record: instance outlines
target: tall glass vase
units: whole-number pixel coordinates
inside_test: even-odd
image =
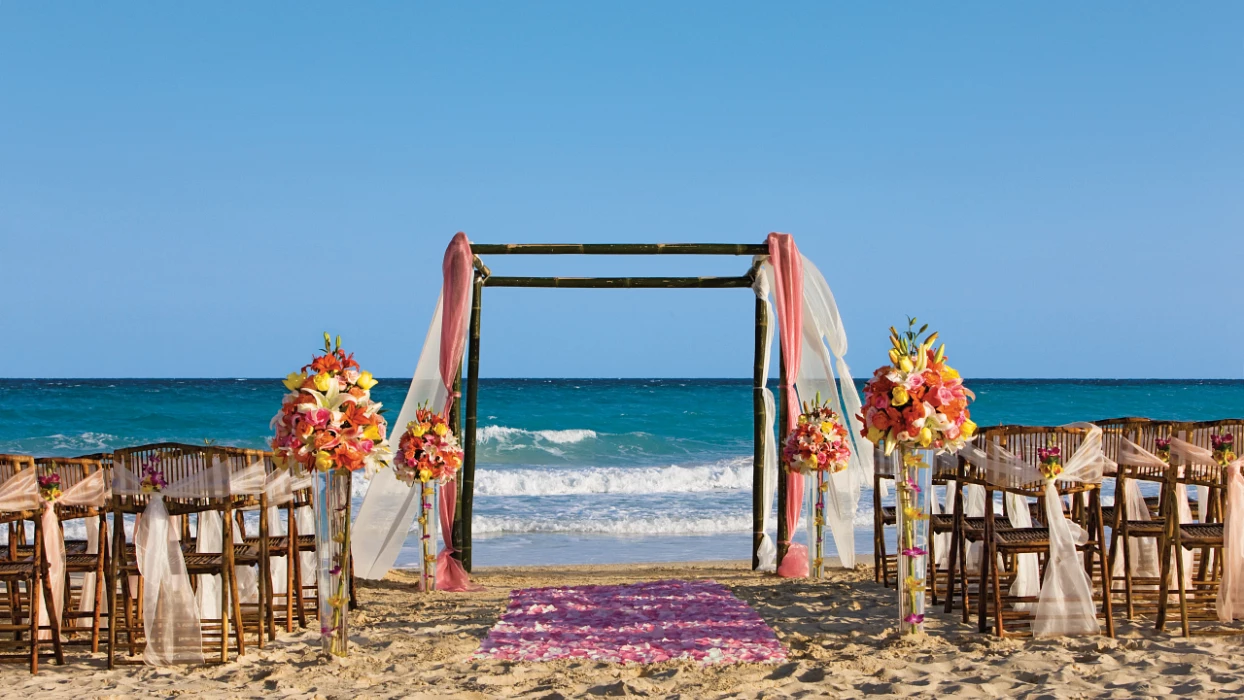
[[[810,550],[812,554],[810,564],[810,577],[814,580],[821,580],[824,575],[824,533],[826,521],[826,499],[828,495],[828,473],[818,469],[813,475],[809,475],[808,481],[813,488],[808,488],[810,505],[809,528]]]
[[[321,636],[324,651],[331,655],[347,657],[350,556],[351,471],[343,469],[316,472],[315,504],[316,514],[316,550],[318,562],[318,595]]]
[[[900,634],[923,635],[929,529],[929,499],[931,492],[931,469],[920,452],[913,449],[900,447],[900,459],[896,475],[898,548],[898,585],[900,616]]]
[[[421,489],[420,498],[421,504],[418,520],[420,527],[421,559],[421,588],[425,593],[436,589],[435,577],[436,563],[436,544],[437,524],[435,508],[437,484],[433,481],[422,481],[415,486]]]

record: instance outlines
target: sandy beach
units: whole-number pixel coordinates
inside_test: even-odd
[[[837,571],[825,582],[786,581],[749,572],[743,562],[701,564],[480,568],[473,578],[485,590],[469,593],[417,593],[413,575],[398,571],[382,582],[363,582],[359,592],[361,608],[353,614],[351,657],[343,661],[321,657],[314,633],[290,634],[225,666],[158,669],[132,665],[107,672],[103,657],[71,651],[65,666],[45,665],[35,678],[16,664],[1,669],[5,697],[37,697],[49,700],[151,697],[286,698],[558,698],[607,696],[695,698],[859,697],[866,695],[937,697],[1125,698],[1143,696],[1222,697],[1244,693],[1244,647],[1237,637],[1203,637],[1185,640],[1121,622],[1118,638],[997,639],[939,613],[931,616],[926,639],[915,644],[895,638],[893,592],[873,583],[871,570]],[[726,585],[770,624],[790,653],[787,663],[708,666],[676,662],[627,666],[586,661],[518,663],[470,658],[504,609],[510,590],[535,586],[628,583],[672,578],[716,580]]]

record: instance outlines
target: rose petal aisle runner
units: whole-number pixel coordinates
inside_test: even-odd
[[[512,592],[508,608],[483,642],[475,657],[522,661],[545,661],[559,659],[586,659],[622,663],[651,663],[672,660],[690,660],[703,663],[778,662],[786,660],[786,652],[773,631],[753,609],[733,595],[727,587],[713,581],[669,580],[634,584],[522,589]]]

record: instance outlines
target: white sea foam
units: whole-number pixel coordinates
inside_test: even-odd
[[[482,444],[490,443],[507,444],[514,444],[526,441],[535,442],[544,442],[562,445],[578,443],[583,441],[597,438],[596,431],[588,429],[544,430],[533,431],[503,426],[487,425],[480,428],[477,434],[477,441]]]
[[[650,535],[706,535],[739,532],[749,532],[751,528],[751,516],[747,515],[688,518],[659,516],[642,518],[602,519],[530,519],[506,517],[476,516],[473,523],[473,532],[482,535],[523,534],[547,533],[552,534]]]
[[[621,468],[617,467],[592,467],[573,469],[481,469],[476,473],[475,494],[481,496],[552,496],[588,494],[634,494],[694,492],[750,489],[752,477],[751,458],[743,457],[710,465]]]

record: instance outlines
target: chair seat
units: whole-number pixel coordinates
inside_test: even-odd
[[[1048,547],[1049,541],[1049,529],[1044,527],[1027,528],[996,530],[994,534],[995,542],[1000,546],[1019,546]]]
[[[1212,524],[1197,524],[1184,524],[1180,526],[1180,537],[1184,546],[1195,545],[1222,545],[1224,534],[1224,527],[1222,523]]]
[[[896,506],[883,506],[881,509],[881,518],[884,525],[892,525],[896,524]]]
[[[0,578],[7,579],[20,578],[25,579],[33,577],[35,564],[31,559],[16,561],[0,561]]]
[[[932,531],[940,533],[949,532],[953,531],[954,522],[954,518],[953,514],[930,514],[930,522]]]
[[[66,555],[66,567],[68,571],[76,573],[95,571],[99,560],[99,556],[95,554],[73,554],[71,553]]]

